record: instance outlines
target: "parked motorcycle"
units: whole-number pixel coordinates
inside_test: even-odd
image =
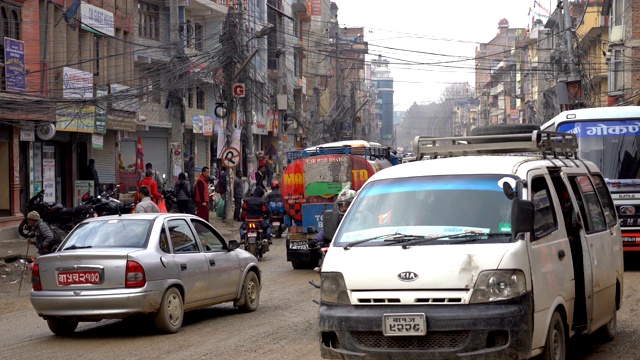
[[[115,196],[121,186],[117,184],[113,192],[103,192],[95,198],[89,193],[85,193],[83,196],[83,201],[87,204],[93,205],[93,209],[97,216],[119,215],[132,213],[135,206],[133,200],[121,201]]]
[[[23,237],[27,237],[31,230],[27,220],[27,214],[32,211],[37,211],[41,219],[50,225],[56,226],[64,231],[69,232],[79,223],[85,219],[93,216],[93,205],[87,204],[80,205],[72,208],[66,208],[61,204],[53,202],[44,202],[44,189],[28,200],[25,217],[18,227],[18,233]]]
[[[269,243],[265,238],[263,228],[262,230],[261,224],[263,220],[261,219],[246,219],[247,225],[246,229],[244,232],[244,249],[257,257],[255,258],[261,259],[265,253],[269,251]]]

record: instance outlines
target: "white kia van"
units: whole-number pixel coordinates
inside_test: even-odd
[[[577,142],[574,134],[534,131],[527,134],[430,139],[418,137],[413,144],[417,157],[430,159],[395,166],[377,173],[368,180],[339,224],[337,216],[325,212],[325,231],[330,234],[336,229],[321,271],[321,301],[319,309],[319,338],[323,358],[362,359],[457,359],[461,357],[499,359],[525,359],[540,355],[545,359],[565,360],[567,340],[573,335],[600,332],[605,339],[612,339],[616,329],[616,313],[621,305],[623,282],[623,260],[620,230],[612,200],[600,171],[593,163],[576,158]]]

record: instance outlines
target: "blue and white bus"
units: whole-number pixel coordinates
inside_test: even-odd
[[[542,125],[541,129],[549,131],[568,132],[576,134],[578,142],[578,157],[595,163],[601,170],[611,192],[621,226],[623,239],[623,246],[625,251],[640,251],[640,106],[626,106],[624,107],[611,107],[593,108],[564,111],[549,121]]]

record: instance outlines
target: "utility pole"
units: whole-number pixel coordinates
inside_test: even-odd
[[[182,70],[178,70],[173,76],[171,80],[172,85],[169,91],[169,117],[172,125],[171,130],[171,144],[177,143],[179,146],[183,146],[183,134],[184,130],[183,117],[182,90],[180,87],[180,81],[183,77]],[[183,44],[180,31],[179,11],[178,0],[171,0],[170,5],[170,46],[175,57],[171,67],[179,69],[183,68],[184,53]],[[173,164],[173,154],[167,154],[169,157],[170,168],[174,178],[178,176],[175,172],[176,164],[182,173],[184,164],[181,162]],[[182,154],[184,154],[185,149],[182,149]]]
[[[570,73],[569,76],[569,81],[577,81],[581,79],[577,72],[576,63],[573,49],[573,32],[570,31],[572,23],[569,8],[570,10],[569,0],[563,0],[563,9],[565,28],[565,33],[564,33],[568,55]]]

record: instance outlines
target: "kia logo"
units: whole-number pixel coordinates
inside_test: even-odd
[[[409,281],[413,281],[417,279],[418,278],[418,274],[414,272],[408,271],[406,272],[401,272],[398,274],[398,278],[399,280],[408,282]]]
[[[635,207],[633,206],[621,206],[619,210],[620,215],[635,215],[636,213]]]

